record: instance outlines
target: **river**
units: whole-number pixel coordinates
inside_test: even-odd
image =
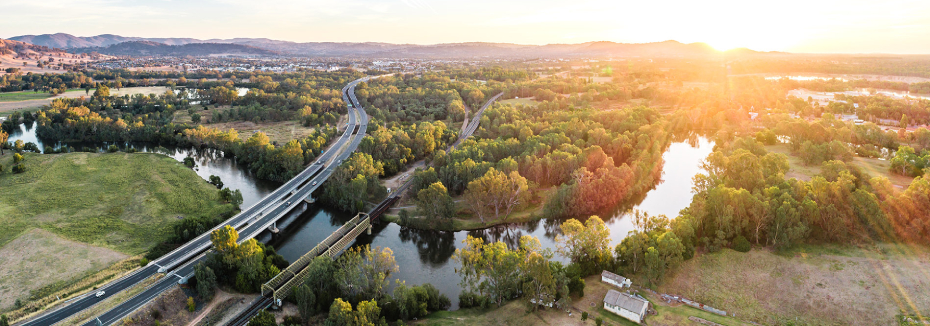
[[[544,248],[556,249],[555,241],[562,219],[544,219],[536,221],[498,226],[482,230],[453,232],[416,230],[385,223],[375,225],[371,236],[363,234],[352,244],[391,248],[401,270],[389,276],[391,280],[398,279],[412,285],[431,283],[452,300],[453,308],[457,310],[460,278],[455,272],[456,264],[452,258],[454,251],[468,235],[484,238],[488,241],[504,241],[514,248],[523,234],[537,237]],[[714,144],[701,136],[689,142],[674,142],[664,154],[663,181],[644,195],[639,202],[625,205],[654,215],[664,214],[672,218],[691,203],[692,177],[701,171],[701,162],[712,151]],[[273,236],[267,232],[259,236],[259,240],[272,246],[289,261],[295,260],[311,249],[354,216],[320,205],[304,204],[278,223],[282,233]],[[243,207],[247,207],[275,189],[281,184],[258,179],[244,167],[214,151],[157,147],[140,144],[119,144],[123,147],[132,146],[141,151],[163,153],[180,161],[189,155],[196,159],[198,175],[205,179],[211,174],[220,176],[226,186],[242,191],[244,199]],[[604,217],[611,234],[611,249],[634,228],[627,209],[623,212]],[[35,129],[20,125],[20,131],[11,134],[10,141],[21,139],[25,142],[35,142],[43,149],[45,144],[35,136]],[[567,258],[556,255],[555,260],[567,262]]]
[[[522,235],[530,235],[538,238],[544,248],[556,249],[555,238],[559,233],[560,219],[544,219],[538,221],[493,227],[484,230],[451,232],[415,230],[401,227],[393,223],[376,225],[371,236],[361,235],[353,245],[367,245],[391,248],[400,268],[399,272],[392,274],[390,278],[404,281],[409,285],[431,283],[452,300],[453,308],[457,310],[460,278],[455,272],[456,264],[451,257],[468,235],[484,238],[488,241],[504,241],[514,248]],[[713,149],[714,143],[700,137],[691,142],[673,142],[664,156],[663,181],[652,190],[646,193],[643,200],[631,207],[654,215],[664,214],[672,218],[691,203],[692,177],[701,171],[701,163]],[[274,246],[280,254],[290,261],[297,259],[350,219],[351,215],[315,206],[298,210],[282,224],[288,227],[273,239],[266,233],[259,239]],[[628,211],[604,219],[611,232],[611,249],[620,242],[634,228]],[[556,255],[555,259],[567,263],[567,258]]]

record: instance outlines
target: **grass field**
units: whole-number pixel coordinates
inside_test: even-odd
[[[50,94],[46,92],[38,92],[38,93],[31,91],[22,91],[18,92],[4,92],[0,93],[0,102],[9,102],[31,100],[40,99],[44,99],[50,97]]]
[[[212,216],[234,209],[230,205],[220,204],[215,186],[211,186],[189,169],[167,156],[143,153],[115,153],[105,154],[79,153],[46,155],[25,153],[26,173],[11,174],[12,154],[8,151],[0,159],[5,169],[0,178],[0,248],[0,309],[16,299],[28,297],[27,292],[45,287],[49,293],[65,288],[127,257],[143,253],[169,236],[172,223],[177,217]],[[24,277],[29,277],[29,287],[14,283]],[[42,265],[50,266],[42,271]]]
[[[741,318],[764,324],[783,324],[790,322],[799,325],[896,325],[896,317],[902,313],[926,316],[930,313],[930,253],[929,248],[887,244],[879,244],[860,248],[848,246],[808,246],[777,254],[764,249],[755,249],[746,254],[726,249],[714,254],[700,254],[685,263],[659,287],[660,292],[683,295],[699,302],[734,313]]]
[[[854,157],[852,161],[847,163],[858,167],[872,177],[884,177],[890,180],[893,185],[899,186],[899,188],[906,188],[913,180],[913,178],[891,173],[889,169],[890,162],[874,158]],[[790,169],[786,176],[788,178],[796,178],[800,180],[808,181],[815,175],[819,174],[821,171],[820,165],[813,165],[809,166],[804,164],[800,157],[792,154],[788,145],[784,144],[765,146],[766,150],[770,152],[785,154],[788,158]]]
[[[8,169],[0,178],[0,223],[7,226],[0,231],[0,245],[4,245],[29,228],[39,227],[69,239],[115,250],[130,255],[142,253],[167,237],[171,221],[179,216],[214,215],[230,210],[231,206],[219,204],[217,190],[180,163],[164,155],[137,153],[133,154],[121,153],[103,154],[79,153],[48,155],[26,153],[27,173],[11,174]],[[12,154],[0,156],[0,163],[7,167],[12,166]]]

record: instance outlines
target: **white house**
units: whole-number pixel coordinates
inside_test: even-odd
[[[640,298],[613,290],[609,290],[604,299],[604,309],[635,322],[642,323],[642,322],[646,315],[649,302]]]
[[[613,273],[606,270],[602,271],[602,282],[608,283],[621,288],[626,287],[630,287],[632,282],[628,279],[619,275]]]

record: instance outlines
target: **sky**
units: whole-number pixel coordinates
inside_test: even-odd
[[[703,41],[720,50],[741,47],[757,50],[817,53],[877,53],[930,54],[930,1],[894,0],[828,0],[735,1],[727,0],[680,1],[578,0],[473,0],[463,1],[441,0],[160,0],[50,0],[34,1],[4,0],[0,3],[0,37],[61,32],[79,36],[106,34],[143,37],[188,37],[201,39],[251,37],[303,42],[379,42],[425,44],[471,42],[500,42],[525,44],[578,43],[593,41],[640,43],[674,40],[687,43]]]

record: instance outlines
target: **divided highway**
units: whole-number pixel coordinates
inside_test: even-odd
[[[210,234],[213,230],[229,225],[237,229],[240,235],[240,243],[261,233],[311,195],[334,171],[336,166],[354,152],[367,130],[368,115],[362,109],[355,105],[348,109],[348,123],[345,131],[333,145],[302,172],[264,198],[223,223],[127,276],[109,283],[97,290],[105,292],[100,298],[91,293],[86,294],[59,308],[21,324],[25,326],[49,326],[75,315],[101,301],[160,273],[167,274],[140,293],[98,317],[103,325],[108,325],[125,317],[181,280],[193,274],[193,266],[206,258],[205,253],[211,247]],[[343,98],[346,103],[358,103],[353,90],[359,82],[368,80],[370,76],[349,83],[343,90]],[[85,324],[91,326],[96,325],[96,320]]]

